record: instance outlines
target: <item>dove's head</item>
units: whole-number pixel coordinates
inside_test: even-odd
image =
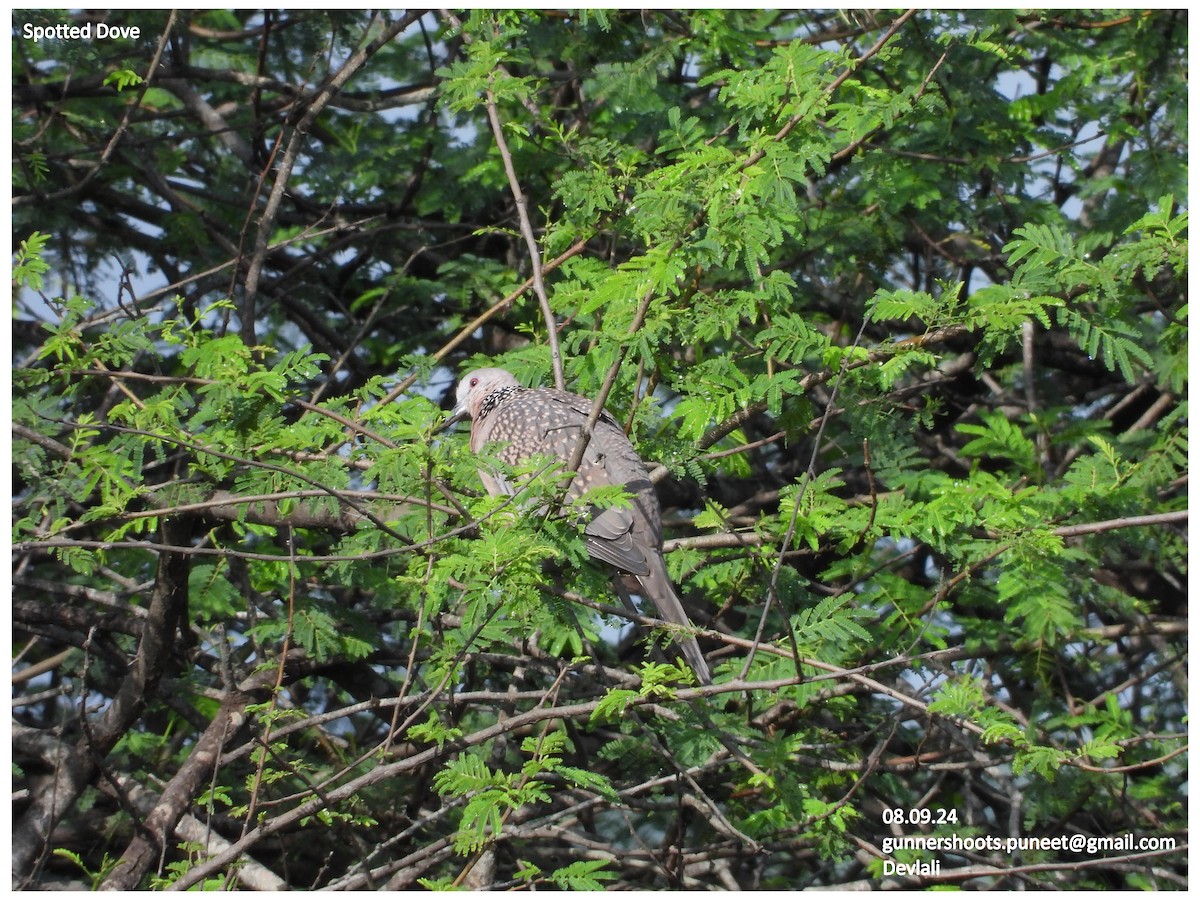
[[[478,419],[486,402],[495,392],[508,388],[520,388],[519,383],[511,373],[499,368],[482,368],[467,373],[459,382],[456,389],[457,404],[442,427],[445,428],[465,418]]]

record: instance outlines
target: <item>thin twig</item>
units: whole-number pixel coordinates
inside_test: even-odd
[[[310,127],[329,102],[355,73],[380,49],[420,18],[422,11],[411,11],[383,30],[381,34],[351,55],[340,68],[315,95],[294,127],[283,154],[256,232],[254,250],[247,269],[241,308],[243,341],[247,346],[255,346],[255,312],[259,281],[274,230],[274,226],[292,171]]]
[[[550,351],[555,385],[560,390],[566,389],[556,324],[543,279],[541,256],[529,217],[527,200],[520,185],[499,117],[495,93],[490,84],[486,92],[486,111],[503,164],[514,200],[520,227],[529,255],[532,271],[531,276],[534,291],[539,303],[547,328],[547,338]]]

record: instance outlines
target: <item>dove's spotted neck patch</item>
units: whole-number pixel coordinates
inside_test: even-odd
[[[510,385],[493,391],[485,399],[476,417],[476,421],[482,421],[491,411],[504,402],[524,389],[517,385]]]

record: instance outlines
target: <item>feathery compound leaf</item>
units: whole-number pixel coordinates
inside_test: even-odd
[[[1078,341],[1080,347],[1090,358],[1102,360],[1110,371],[1119,369],[1126,381],[1133,382],[1139,377],[1134,365],[1149,368],[1153,363],[1149,353],[1138,344],[1136,332],[1118,322],[1098,323],[1074,309],[1062,308],[1055,313],[1058,319]]]
[[[564,867],[554,870],[547,876],[549,880],[563,890],[582,891],[605,891],[605,883],[614,881],[617,877],[616,873],[605,871],[609,863],[604,860],[579,860]]]
[[[871,612],[852,605],[852,597],[844,596],[827,597],[818,602],[816,606],[803,610],[792,618],[792,627],[797,642],[805,654],[824,659],[828,653],[840,657],[857,643],[866,643],[872,640],[871,634],[856,620],[873,618]]]
[[[1036,445],[1022,433],[1020,428],[998,411],[981,412],[984,425],[964,423],[957,426],[959,433],[976,436],[960,449],[963,454],[983,459],[996,458],[1008,460],[1017,466],[1019,472],[1028,477],[1039,478],[1041,471],[1038,462],[1038,453]]]

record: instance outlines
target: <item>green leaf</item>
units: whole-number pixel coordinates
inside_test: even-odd
[[[617,874],[607,870],[608,862],[604,860],[579,860],[550,872],[547,878],[560,889],[576,891],[605,891],[605,883],[617,880]]]

